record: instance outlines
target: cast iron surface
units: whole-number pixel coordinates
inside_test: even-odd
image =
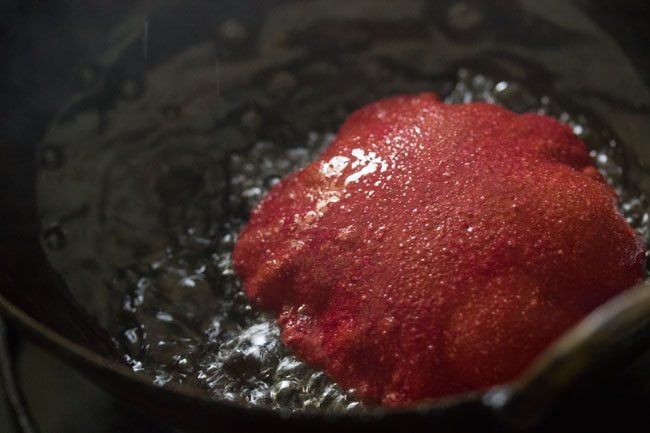
[[[16,428],[20,433],[35,433],[36,431],[21,388],[16,379],[17,378],[15,361],[16,343],[12,330],[11,332],[4,322],[0,320],[0,371],[2,380],[0,381],[4,388],[7,407]]]
[[[548,354],[547,363],[534,367],[525,380],[527,384],[492,390],[484,396],[476,394],[404,411],[377,411],[364,416],[297,414],[246,407],[214,400],[200,390],[174,384],[161,388],[154,386],[150,377],[134,374],[121,360],[107,334],[68,291],[65,283],[51,268],[42,250],[41,229],[36,210],[35,184],[37,165],[57,162],[37,160],[35,149],[50,118],[59,111],[61,103],[73,85],[67,76],[79,63],[79,58],[89,57],[104,31],[130,13],[138,18],[146,4],[117,3],[110,5],[81,7],[75,2],[54,2],[46,4],[29,2],[9,2],[2,12],[2,36],[9,43],[0,45],[2,58],[11,59],[2,78],[0,165],[2,203],[0,233],[0,310],[14,324],[119,397],[156,416],[197,431],[213,431],[216,424],[226,431],[387,431],[445,431],[494,431],[551,428],[559,424],[577,431],[597,431],[598,426],[619,426],[627,420],[648,424],[648,416],[642,409],[650,400],[647,353],[642,355],[647,344],[648,324],[642,318],[650,309],[646,287],[626,298],[636,300],[642,311],[623,300],[611,305],[611,311],[597,317],[609,320],[596,340],[582,339],[585,329],[592,329],[599,323],[589,322]],[[473,20],[453,19],[456,2],[444,1],[428,8],[433,26],[470,45],[480,38],[493,38],[506,45],[513,39],[521,45],[551,50],[563,40],[579,36],[544,20],[533,21],[536,32],[520,27],[531,20],[514,1],[500,1],[497,6],[486,8],[482,2],[465,2],[465,13],[473,8],[489,18],[484,24],[473,24]],[[650,41],[646,29],[633,19],[626,28],[619,25],[626,17],[615,18],[615,13],[596,2],[583,6],[596,16],[600,25],[613,32],[637,67],[646,83],[650,74],[642,54]],[[326,53],[349,49],[363,50],[368,42],[336,21],[317,24],[293,35],[294,45],[310,42]],[[211,12],[246,17],[251,26],[261,25],[265,11],[246,2],[223,2]],[[650,160],[649,150],[633,140],[640,187],[650,189],[647,173]],[[606,103],[647,119],[648,107],[641,99],[614,98]],[[137,59],[143,54],[139,44],[132,54],[114,74],[138,74],[145,65]],[[238,47],[224,47],[221,56],[224,63],[236,58]],[[584,356],[573,356],[566,362],[566,340]],[[188,2],[183,9],[200,16],[200,2]],[[408,23],[390,29],[412,38]],[[183,43],[204,37],[181,26],[179,30],[190,34]],[[630,137],[644,133],[632,124],[625,133]],[[375,38],[382,37],[381,27],[368,27]],[[111,98],[92,101],[99,106],[111,106]],[[551,81],[553,77],[540,71],[535,79]],[[646,5],[639,3],[632,16],[640,16]],[[174,49],[174,32],[163,43]],[[277,1],[265,5],[270,9],[290,3]],[[584,98],[607,99],[611,96],[583,94]],[[153,44],[148,62],[155,62],[157,53]],[[327,33],[333,28],[345,37]],[[113,81],[106,81],[108,95]],[[564,371],[572,371],[569,378],[562,376]]]
[[[15,359],[12,380],[25,392],[21,411],[26,411],[25,404],[30,409],[32,421],[29,426],[19,425],[4,403],[11,397],[9,390],[0,386],[0,433],[24,433],[33,431],[43,433],[116,433],[120,432],[137,433],[170,433],[178,431],[165,422],[152,420],[134,408],[123,404],[108,393],[98,388],[72,368],[20,335],[14,333],[11,337]]]

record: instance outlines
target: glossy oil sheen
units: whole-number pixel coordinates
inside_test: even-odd
[[[69,190],[91,188],[97,175],[102,182],[102,201],[86,210],[82,218],[52,220],[46,211],[44,215],[44,245],[71,287],[93,284],[106,288],[78,294],[99,299],[86,299],[87,305],[102,305],[97,311],[134,370],[150,372],[159,386],[173,380],[202,387],[217,397],[263,406],[333,410],[356,408],[360,404],[319,371],[307,366],[279,342],[279,331],[272,319],[252,310],[232,269],[231,254],[236,237],[250,210],[281,177],[307,164],[333,141],[335,129],[309,131],[297,129],[293,134],[257,140],[247,132],[271,123],[269,112],[253,108],[240,111],[239,125],[208,133],[156,138],[155,146],[132,148],[126,143],[95,150],[95,154],[74,155],[75,148],[43,148],[44,170],[50,180],[40,188],[44,209],[55,200],[59,206],[75,209]],[[625,185],[620,145],[604,128],[584,114],[567,111],[550,95],[539,95],[519,84],[463,69],[446,86],[445,102],[454,103],[481,101],[498,104],[520,112],[529,111],[552,115],[570,126],[589,145],[595,164],[619,193],[623,215],[648,240],[648,205],[643,197]],[[273,76],[265,92],[285,91],[282,86],[292,86],[292,74],[284,73]],[[337,113],[338,100],[324,101],[318,109],[344,118],[345,112]],[[382,170],[386,161],[372,161],[373,155],[358,155],[360,159],[369,159],[372,170]],[[58,195],[56,187],[66,188],[66,195]],[[73,164],[74,157],[87,161],[83,164]],[[331,161],[331,170],[336,171],[339,161]],[[52,160],[62,167],[52,171]],[[421,90],[422,84],[417,82],[414,90]],[[252,139],[252,146],[242,144]]]

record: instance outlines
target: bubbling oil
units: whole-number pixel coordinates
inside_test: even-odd
[[[134,369],[152,374],[159,385],[172,381],[192,383],[208,390],[217,398],[274,408],[315,409],[326,411],[362,409],[363,405],[353,397],[351,390],[343,390],[322,372],[312,368],[296,357],[279,340],[279,330],[273,319],[253,309],[247,301],[232,266],[231,253],[246,215],[258,202],[268,189],[289,173],[306,165],[334,140],[333,132],[310,132],[300,147],[280,148],[272,141],[259,141],[248,152],[231,154],[227,162],[229,175],[227,200],[233,208],[243,211],[223,218],[223,232],[217,241],[202,237],[190,230],[179,235],[179,246],[167,248],[163,257],[151,263],[150,270],[133,276],[136,289],[124,298],[125,313],[133,318],[134,326],[124,330],[116,339],[128,354],[127,359]],[[626,219],[648,243],[649,207],[645,198],[625,188],[621,150],[616,140],[605,130],[594,125],[586,116],[569,112],[547,95],[537,96],[520,83],[498,80],[464,69],[459,71],[456,82],[445,98],[446,103],[466,103],[480,101],[502,105],[516,112],[533,112],[553,116],[570,126],[588,145],[596,166],[621,197],[620,208]],[[208,310],[209,321],[197,327],[185,322],[195,314],[195,310]],[[173,298],[173,308],[162,306],[159,297]],[[207,286],[219,286],[219,296],[214,298]],[[209,275],[206,271],[209,266],[218,275]],[[210,246],[193,250],[195,244]]]
[[[435,85],[425,76],[400,75],[400,71],[385,71],[380,67],[367,73],[376,80],[393,77],[389,82],[372,84],[382,91],[373,93],[353,83],[346,87],[345,70],[336,86],[340,97],[328,99],[300,93],[299,80],[289,72],[276,72],[258,96],[260,103],[238,111],[234,128],[230,113],[214,114],[230,126],[217,133],[197,122],[197,132],[170,138],[158,137],[154,145],[136,151],[129,143],[103,146],[95,158],[102,185],[101,204],[89,205],[92,210],[70,214],[84,220],[74,229],[72,219],[45,225],[44,243],[71,289],[106,284],[106,299],[119,299],[115,306],[104,308],[105,323],[132,370],[148,373],[160,387],[172,382],[203,388],[215,398],[276,409],[333,411],[366,410],[364,405],[322,373],[295,357],[280,341],[280,333],[273,318],[254,309],[248,302],[232,266],[231,256],[237,237],[250,212],[269,189],[289,173],[310,163],[334,140],[334,129],[352,110],[371,100],[396,93],[439,88],[448,103],[486,102],[501,105],[517,112],[534,112],[552,116],[567,124],[587,143],[596,166],[619,194],[621,212],[648,244],[650,240],[649,200],[627,183],[621,146],[605,128],[587,116],[568,109],[551,95],[540,95],[521,83],[497,79],[465,69],[459,70],[455,78]],[[68,182],[45,182],[45,186],[81,185],[85,192],[84,176],[96,176],[94,171],[64,161],[64,153],[72,160],[73,150],[47,146],[42,149],[45,170],[65,176]],[[269,99],[285,107],[294,104],[295,117],[278,121],[280,114],[262,108]],[[81,248],[89,233],[97,233],[96,242],[102,249]],[[178,115],[177,110],[165,110],[165,122],[172,123]],[[336,66],[305,67],[332,75]],[[65,253],[92,259],[63,261]],[[94,206],[106,208],[96,220],[92,220]],[[211,145],[217,139],[226,144],[226,150]],[[91,272],[82,271],[88,262],[94,265]],[[87,158],[89,149],[76,153]],[[161,195],[154,203],[150,192]],[[102,296],[97,289],[88,296]],[[244,140],[253,145],[239,145]]]

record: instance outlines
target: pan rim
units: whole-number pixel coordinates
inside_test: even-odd
[[[614,350],[629,349],[630,341],[642,334],[644,341],[650,341],[650,281],[647,277],[601,305],[559,337],[548,347],[514,380],[481,390],[425,401],[411,406],[392,408],[377,406],[365,412],[320,412],[316,410],[273,409],[268,407],[243,404],[213,397],[197,388],[174,382],[161,386],[155,385],[152,377],[144,373],[135,372],[126,366],[102,356],[49,328],[10,302],[0,293],[0,317],[16,324],[39,344],[54,355],[74,366],[87,366],[91,369],[77,368],[78,372],[95,384],[116,395],[103,383],[90,377],[90,370],[102,370],[147,390],[183,399],[197,408],[215,412],[215,421],[219,416],[217,410],[232,411],[231,416],[241,418],[257,417],[289,427],[308,422],[321,421],[332,427],[338,424],[378,425],[385,422],[402,423],[405,417],[419,419],[424,422],[471,407],[486,421],[501,425],[530,426],[542,419],[562,393],[573,388],[593,372],[580,370],[592,361],[588,358],[603,354],[600,345],[609,344]],[[567,377],[554,388],[554,380],[562,378],[566,367],[576,375]],[[578,351],[580,356],[576,364],[569,355]],[[605,366],[612,354],[605,352]],[[637,342],[631,346],[648,349]],[[535,385],[541,385],[542,393],[537,392]],[[602,361],[595,366],[604,366]]]
[[[258,405],[248,405],[214,397],[197,388],[174,382],[160,386],[154,385],[154,378],[143,372],[135,372],[127,366],[102,356],[48,327],[12,303],[0,293],[0,318],[17,325],[20,330],[40,346],[46,348],[48,352],[68,363],[76,366],[81,364],[104,370],[149,389],[181,396],[193,400],[198,404],[212,406],[241,411],[243,415],[250,416],[251,412],[264,416],[271,416],[284,421],[328,420],[333,422],[354,420],[375,421],[383,420],[391,416],[417,415],[419,416],[437,413],[468,404],[481,404],[486,391],[471,391],[426,401],[410,406],[394,408],[379,406],[370,408],[367,412],[360,413],[351,411],[347,412],[338,411],[324,412],[313,409],[301,410],[275,409]],[[83,368],[75,370],[98,386],[104,388],[100,381],[92,380]],[[495,386],[500,389],[509,388],[510,382]]]

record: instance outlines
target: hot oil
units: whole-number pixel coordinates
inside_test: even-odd
[[[588,145],[596,166],[619,194],[621,211],[646,242],[650,241],[648,200],[627,183],[622,147],[608,130],[586,115],[567,109],[551,95],[540,95],[520,83],[461,69],[454,79],[432,81],[407,74],[382,86],[382,92],[375,93],[341,85],[342,97],[317,99],[300,88],[299,77],[280,71],[268,76],[267,85],[247,103],[221,114],[224,123],[238,125],[218,130],[198,126],[189,133],[162,133],[153,139],[154,145],[135,148],[119,141],[96,168],[101,187],[99,203],[92,204],[82,224],[59,220],[50,230],[68,240],[55,242],[57,254],[66,249],[75,251],[73,259],[60,259],[57,266],[70,286],[92,283],[105,286],[106,296],[104,324],[114,334],[116,343],[133,369],[151,375],[159,386],[178,381],[205,389],[216,398],[273,408],[316,409],[326,411],[363,410],[363,405],[325,376],[296,358],[279,340],[279,331],[272,318],[250,307],[232,266],[230,254],[248,214],[268,189],[287,174],[308,164],[333,141],[336,128],[351,111],[372,99],[396,93],[415,92],[433,88],[444,94],[446,103],[486,102],[502,105],[516,112],[533,112],[550,115],[569,125]],[[88,178],[83,166],[71,166],[61,172],[62,183]],[[279,98],[297,116],[283,119],[267,102]],[[91,247],[81,242],[84,237],[93,239],[95,259],[82,259]],[[325,64],[313,66],[326,75],[334,68]],[[385,80],[380,69],[372,72],[377,81]],[[163,113],[172,120],[178,114],[173,110]],[[315,117],[323,121],[304,121]]]
[[[139,323],[116,338],[131,354],[128,358],[134,368],[152,373],[161,385],[171,380],[195,383],[210,390],[215,397],[273,407],[288,407],[296,409],[318,408],[322,410],[339,410],[359,407],[360,403],[326,377],[322,372],[314,370],[295,357],[279,342],[279,331],[272,318],[255,311],[246,300],[231,264],[231,252],[246,214],[281,177],[305,165],[316,157],[334,138],[333,132],[312,132],[306,136],[303,144],[289,149],[280,148],[271,141],[259,141],[247,152],[230,154],[228,161],[230,177],[228,201],[243,212],[226,216],[223,221],[224,230],[217,241],[195,237],[191,231],[179,235],[180,246],[167,250],[164,257],[151,264],[151,271],[137,275],[137,292],[126,297],[127,311]],[[621,150],[615,139],[605,130],[594,125],[587,117],[566,111],[549,96],[538,97],[519,83],[496,80],[461,69],[457,81],[444,100],[449,103],[465,103],[479,101],[499,104],[519,112],[529,111],[554,116],[571,127],[575,133],[588,143],[596,165],[621,197],[621,210],[630,224],[648,241],[648,202],[625,188]],[[160,311],[156,295],[147,302],[140,302],[146,291],[159,291],[168,277],[177,280],[173,290],[184,291],[182,309],[207,308],[212,311],[209,327],[185,329],[181,324],[183,313]],[[215,300],[202,293],[214,281],[206,273],[207,266],[217,272],[221,295]],[[199,242],[210,246],[197,253],[188,245]],[[192,267],[188,264],[207,260],[207,264]]]

